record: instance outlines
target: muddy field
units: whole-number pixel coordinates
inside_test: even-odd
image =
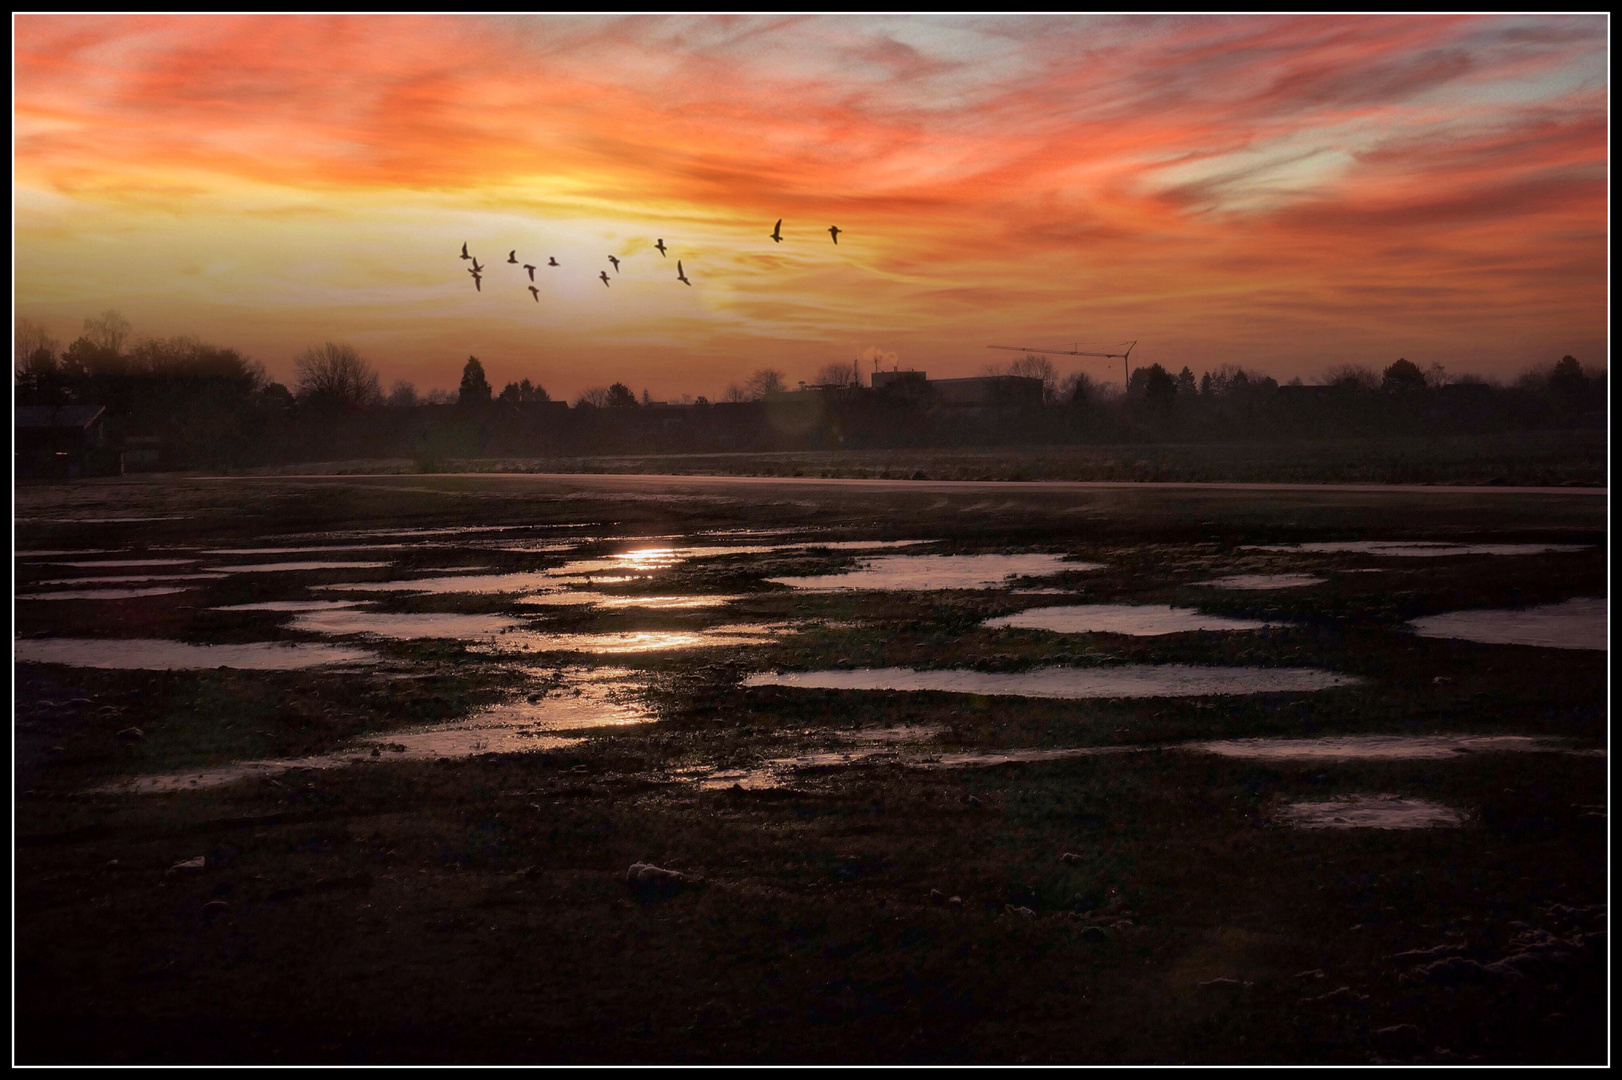
[[[1369,490],[693,478],[393,476],[142,478],[18,489],[14,532],[15,1034],[18,1063],[310,1062],[1493,1062],[1603,1063],[1608,1052],[1606,497],[1578,490]]]

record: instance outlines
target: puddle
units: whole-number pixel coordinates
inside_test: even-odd
[[[473,651],[492,653],[578,652],[596,654],[626,654],[722,647],[754,646],[768,644],[786,628],[775,625],[729,625],[694,631],[635,631],[604,633],[555,634],[531,631],[505,635],[491,644],[475,647]]]
[[[56,524],[110,524],[178,520],[182,520],[193,516],[188,514],[177,514],[173,515],[126,516],[120,517],[17,517],[17,521],[35,521]]]
[[[1197,631],[1241,631],[1267,628],[1281,624],[1254,620],[1205,615],[1191,609],[1159,605],[1122,605],[1094,604],[1038,608],[986,621],[981,625],[988,628],[1004,627],[1045,630],[1063,634],[1108,633],[1138,636],[1152,636]]]
[[[391,564],[386,561],[290,561],[272,563],[233,565],[219,565],[213,568],[226,573],[280,572],[344,569],[370,569],[386,567]]]
[[[565,541],[537,541],[515,544],[503,544],[492,548],[491,550],[514,553],[541,554],[556,553],[572,550],[583,544],[591,542],[591,538],[582,538]]]
[[[1292,827],[1314,829],[1349,829],[1354,828],[1407,829],[1463,826],[1468,816],[1460,810],[1424,800],[1384,795],[1355,795],[1342,797],[1331,801],[1294,803],[1280,808],[1275,812],[1275,820]]]
[[[1048,554],[984,554],[980,555],[913,555],[883,556],[866,560],[856,568],[846,572],[813,576],[770,578],[772,582],[808,591],[863,590],[932,590],[1001,588],[1011,576],[1043,577],[1063,572],[1102,569],[1104,564],[1084,562],[1066,562],[1064,556]]]
[[[357,607],[361,601],[339,601],[291,600],[289,601],[269,601],[216,607],[211,609],[217,611],[252,611],[297,612],[320,611]]]
[[[321,644],[254,643],[214,645],[196,645],[162,639],[104,639],[26,638],[14,640],[14,662],[46,663],[95,668],[155,670],[199,670],[223,667],[250,670],[295,670],[326,665],[377,661],[375,654],[358,649]]]
[[[593,606],[609,598],[606,594],[587,591],[561,591],[528,595],[518,598],[516,603],[529,606],[554,607]]]
[[[488,640],[516,632],[528,630],[528,624],[496,615],[444,613],[400,613],[328,608],[300,613],[289,625],[289,629],[333,636],[361,634],[398,640],[412,640],[426,638],[463,640]]]
[[[28,587],[101,585],[108,584],[128,584],[148,582],[175,583],[185,581],[222,580],[228,575],[217,573],[197,573],[195,574],[164,574],[85,576],[63,579],[55,579],[36,582]]]
[[[373,736],[335,753],[292,759],[261,759],[208,768],[132,778],[97,790],[116,793],[158,793],[214,787],[256,777],[271,777],[297,769],[321,769],[397,761],[416,761],[466,757],[491,753],[543,752],[578,745],[579,738],[560,737],[555,733],[645,723],[655,718],[640,703],[632,671],[618,668],[573,668],[530,672],[554,684],[541,691],[489,708],[457,722]]]
[[[93,590],[70,590],[21,595],[17,596],[17,600],[112,600],[174,594],[187,591],[198,586],[185,586],[136,588]]]
[[[537,594],[520,598],[517,602],[524,605],[543,606],[595,606],[606,609],[691,610],[717,607],[742,598],[734,595],[656,596],[623,596],[584,591]]]
[[[1073,758],[1138,752],[1159,749],[1155,746],[1115,746],[1068,748],[1019,748],[1003,750],[920,754],[891,744],[811,753],[791,757],[771,759],[750,767],[699,771],[697,778],[700,788],[713,789],[739,787],[748,790],[763,790],[788,786],[799,771],[868,763],[892,763],[920,769],[989,767],[1013,763],[1043,762]],[[885,742],[918,740],[938,733],[939,729],[918,728],[914,729],[891,729],[866,735],[860,732],[842,733],[851,738]]]
[[[156,559],[95,560],[53,562],[47,565],[64,566],[79,568],[124,567],[184,565],[197,562],[198,558],[160,558]]]
[[[993,751],[944,753],[932,758],[920,759],[916,764],[921,767],[985,767],[1013,763],[1040,762],[1082,757],[1153,751],[1161,748],[1153,745],[1113,745],[1095,747],[1022,748]]]
[[[1607,602],[1605,598],[1576,598],[1559,603],[1517,610],[1481,609],[1452,612],[1413,620],[1410,625],[1418,636],[1464,640],[1474,642],[1602,651],[1607,649]]]
[[[338,551],[355,552],[405,548],[409,545],[399,543],[389,544],[358,544],[279,547],[205,549],[199,553],[204,555],[221,556],[253,556],[295,554]]]
[[[1454,759],[1473,753],[1519,752],[1587,752],[1570,750],[1568,741],[1558,739],[1501,735],[1382,735],[1336,736],[1302,739],[1278,739],[1258,738],[1186,743],[1177,748],[1247,759],[1286,760],[1435,760]]]
[[[1247,574],[1231,575],[1195,584],[1199,586],[1241,590],[1264,590],[1315,586],[1326,583],[1327,579],[1309,574]]]
[[[445,729],[462,728],[547,733],[646,723],[655,718],[640,700],[640,685],[632,671],[622,668],[595,668],[569,667],[558,671],[544,670],[531,673],[546,676],[553,685],[543,690],[519,695],[510,701],[484,710],[462,723]]]
[[[470,594],[479,595],[533,592],[553,588],[560,583],[547,571],[530,571],[498,574],[477,574],[397,580],[382,582],[359,582],[324,584],[311,587],[318,590],[369,593],[411,592],[435,595],[454,594]]]
[[[1363,541],[1359,542],[1324,542],[1293,545],[1243,545],[1240,549],[1282,552],[1356,553],[1396,557],[1435,557],[1482,554],[1493,555],[1524,555],[1588,550],[1592,545],[1576,544],[1524,544],[1486,543],[1466,544],[1445,542],[1390,541]]]
[[[1000,696],[1070,699],[1129,697],[1173,697],[1313,691],[1360,684],[1359,678],[1314,668],[1211,667],[1187,665],[1122,665],[1096,668],[1050,667],[1015,673],[997,673],[955,669],[921,671],[902,668],[845,670],[795,673],[760,673],[747,677],[742,685],[877,691],[930,691]]]
[[[397,580],[393,581],[328,584],[316,588],[367,593],[412,592],[428,594],[470,594],[549,593],[564,585],[606,585],[635,581],[669,569],[689,559],[729,555],[757,554],[819,545],[797,544],[785,545],[675,547],[671,546],[643,546],[613,555],[572,561],[546,570]],[[845,542],[870,547],[928,541],[852,542]],[[550,601],[535,600],[543,605]]]
[[[859,550],[926,542],[924,541],[882,542],[847,541],[843,542],[713,546],[650,546],[637,548],[612,555],[573,561],[548,571],[555,576],[590,575],[608,573],[649,574],[666,570],[691,559],[764,554],[820,548]]]

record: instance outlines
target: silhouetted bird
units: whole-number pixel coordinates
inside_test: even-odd
[[[779,243],[783,242],[780,233],[782,219],[778,219],[776,225],[772,234],[770,234],[770,238]]]
[[[659,250],[662,256],[666,256],[666,248],[662,239],[663,238],[659,238],[656,243],[655,247]]]
[[[471,258],[468,252],[466,242],[462,246],[462,252],[460,258],[464,260],[467,260]]]
[[[535,301],[538,303],[538,289],[532,285],[528,287]]]
[[[678,260],[678,280],[690,286],[691,282],[685,277],[682,267],[681,260]]]
[[[554,267],[559,265],[554,257],[549,257],[548,265]]]
[[[620,260],[611,255],[607,258],[614,266],[617,274],[619,271],[619,266]]]
[[[482,279],[480,273],[470,270],[469,272],[473,277],[476,287],[476,291],[482,292],[482,287],[480,283]]]
[[[837,245],[838,241],[838,234],[842,231],[836,226],[831,226],[829,230],[835,244]]]
[[[608,275],[604,272],[600,272],[599,276],[605,286],[605,287],[609,286],[609,280]]]
[[[518,264],[518,260],[516,258],[516,252],[514,248],[509,254],[509,259],[506,261],[510,264]]]
[[[528,272],[529,279],[532,283],[534,279],[535,266],[530,264],[523,264],[523,268]]]
[[[472,260],[473,265],[470,272],[475,274],[482,273],[484,267],[480,266],[475,256]]]

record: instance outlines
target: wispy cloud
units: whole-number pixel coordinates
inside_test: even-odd
[[[1606,21],[1588,16],[1500,17],[116,16],[15,17],[18,312],[74,323],[115,296],[154,331],[239,328],[274,367],[318,327],[380,341],[403,369],[463,353],[474,326],[495,373],[552,364],[561,390],[592,380],[567,366],[617,363],[661,393],[723,385],[773,341],[789,353],[847,355],[852,336],[945,372],[978,370],[983,337],[1101,334],[1143,338],[1144,361],[1241,362],[1310,375],[1299,342],[1335,332],[1355,361],[1434,350],[1434,359],[1492,356],[1507,371],[1555,350],[1604,352],[1607,148]],[[554,243],[595,292],[553,279],[543,305],[496,306],[443,257],[466,239],[493,249]],[[663,234],[680,243],[696,289],[669,295],[642,245]],[[610,252],[638,252],[616,292],[583,273]],[[179,281],[224,242],[234,258],[203,292]],[[431,281],[442,272],[445,291],[384,303],[395,281]],[[779,216],[791,241],[778,248],[764,237]],[[535,344],[543,310],[549,344]]]

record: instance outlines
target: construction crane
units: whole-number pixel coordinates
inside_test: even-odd
[[[1042,355],[1047,354],[1054,354],[1111,358],[1123,358],[1124,388],[1130,377],[1128,365],[1130,353],[1138,342],[1134,341],[1128,344],[1124,353],[1080,351],[1078,342],[1068,350],[1002,346],[992,345],[988,348]]]

